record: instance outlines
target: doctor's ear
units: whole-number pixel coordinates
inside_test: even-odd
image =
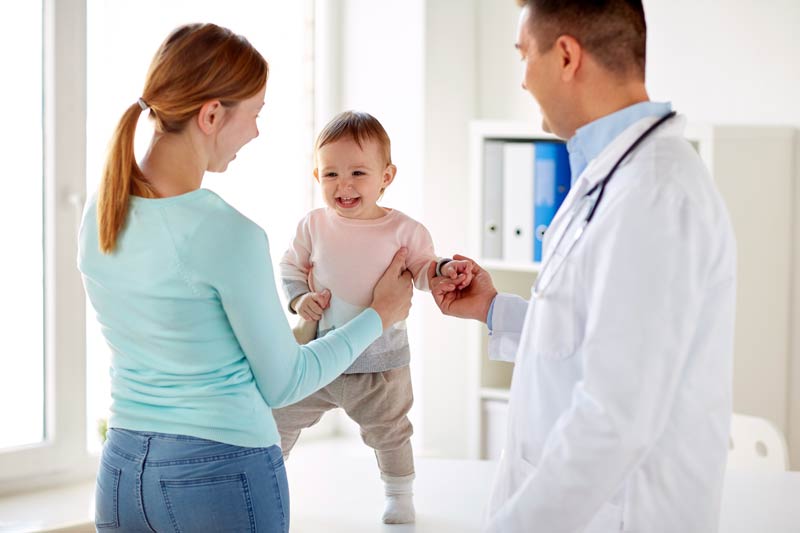
[[[203,104],[198,113],[197,118],[198,126],[203,133],[210,134],[219,128],[225,109],[219,100],[213,100]]]
[[[562,81],[571,81],[575,76],[582,63],[584,51],[580,43],[573,37],[569,35],[560,35],[557,39],[553,47],[554,52],[556,53],[558,58]]]

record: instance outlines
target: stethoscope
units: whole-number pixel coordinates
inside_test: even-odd
[[[676,115],[676,111],[671,111],[653,124],[633,142],[613,166],[606,176],[587,191],[576,207],[571,210],[571,216],[566,228],[561,234],[552,251],[540,270],[533,288],[533,297],[541,298],[563,265],[565,260],[581,237],[590,221],[594,217],[607,185],[620,165],[631,153],[635,148],[660,126],[665,122]],[[562,242],[572,227],[578,219],[578,214],[588,206],[588,212],[574,233],[573,239],[564,253],[560,253]],[[553,264],[554,259],[558,261]]]

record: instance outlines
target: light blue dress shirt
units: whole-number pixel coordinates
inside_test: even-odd
[[[577,130],[574,136],[567,141],[567,148],[569,155],[572,184],[576,181],[591,161],[595,158],[616,138],[625,130],[633,124],[644,118],[654,116],[662,117],[672,110],[671,102],[662,103],[646,101],[629,106],[587,124]],[[493,300],[487,315],[487,324],[490,330],[492,329],[492,317],[494,302]]]

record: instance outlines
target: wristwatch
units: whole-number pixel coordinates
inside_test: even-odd
[[[446,264],[451,261],[452,261],[452,258],[439,258],[436,265],[436,269],[435,272],[437,277],[442,275],[441,268]]]

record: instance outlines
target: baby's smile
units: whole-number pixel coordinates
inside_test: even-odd
[[[360,203],[360,197],[337,197],[336,200],[337,205],[344,208],[352,208],[356,206]]]

